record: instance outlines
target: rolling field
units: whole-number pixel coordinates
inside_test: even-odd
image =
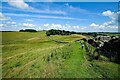
[[[79,43],[74,41],[81,39],[86,37],[85,36],[79,35],[73,34],[75,35],[63,36],[58,35],[47,37],[46,38],[45,31],[41,31],[41,32],[16,32],[2,32],[2,44],[0,47],[2,47],[2,77],[5,78],[101,78],[105,77],[103,78],[109,77],[107,78],[115,77],[119,77],[118,72],[118,67],[119,65],[115,63],[102,61],[93,61],[91,62],[86,59],[87,54],[86,53],[86,49],[81,47],[81,46]],[[67,43],[61,43],[53,41],[54,40],[62,41],[65,42],[69,42]]]

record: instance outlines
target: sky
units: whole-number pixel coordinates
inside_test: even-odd
[[[118,8],[118,2],[24,2],[23,0],[19,0],[15,2],[12,1],[14,0],[9,0],[6,2],[2,2],[2,4],[0,7],[0,22],[1,20],[0,26],[0,30],[3,31],[18,31],[21,29],[30,29],[43,30],[56,29],[73,31],[80,32],[117,32],[118,30],[118,13],[119,15]]]

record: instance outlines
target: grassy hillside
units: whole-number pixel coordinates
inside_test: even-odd
[[[75,78],[95,78],[118,77],[118,70],[117,70],[119,65],[111,62],[95,61],[91,61],[91,62],[86,59],[87,53],[85,48],[82,49],[81,44],[80,46],[79,42],[74,42],[85,37],[81,35],[72,34],[74,35],[64,36],[57,35],[53,36],[47,37],[46,38],[45,31],[40,31],[42,32],[37,32],[33,33],[29,32],[3,32],[2,35],[3,36],[2,41],[2,51],[3,49],[2,56],[3,61],[2,64],[2,77],[5,78],[30,78]],[[57,40],[65,42],[70,42],[66,44],[64,43],[54,42],[53,40]]]

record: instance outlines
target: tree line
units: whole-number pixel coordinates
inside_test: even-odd
[[[50,29],[52,30],[48,30],[46,33],[47,36],[54,35],[68,35],[75,34],[88,35],[96,36],[97,34],[98,33],[93,33],[87,32],[89,33],[84,32],[80,32],[68,31],[62,30]]]
[[[27,29],[23,30],[24,29],[18,31],[21,32],[38,32],[36,30],[32,29]]]
[[[63,30],[58,30],[53,29],[46,31],[46,33],[47,36],[54,35],[69,35],[74,34],[72,32]]]

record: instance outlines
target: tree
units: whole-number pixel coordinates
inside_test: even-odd
[[[19,30],[19,32],[24,32],[23,28],[22,30]]]
[[[88,42],[89,44],[93,44],[94,42],[94,40],[93,39],[89,39]]]
[[[46,33],[46,36],[50,36],[50,32],[48,30]]]

